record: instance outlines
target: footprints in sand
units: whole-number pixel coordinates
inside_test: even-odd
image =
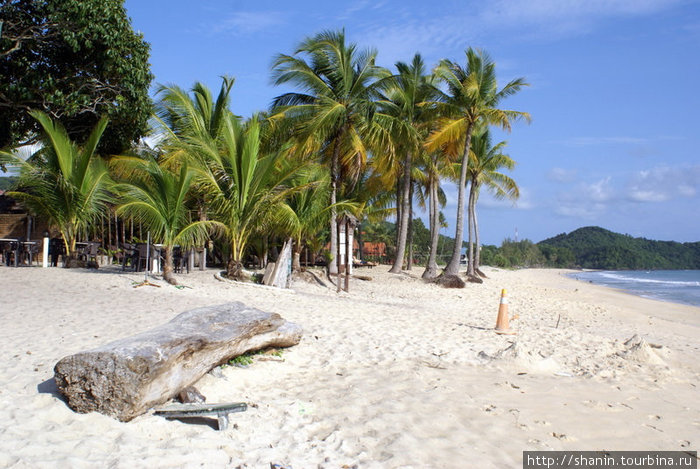
[[[612,412],[621,412],[625,410],[633,410],[633,408],[627,404],[621,402],[617,402],[607,403],[599,401],[591,400],[586,400],[581,403],[587,407],[588,407],[600,410]]]

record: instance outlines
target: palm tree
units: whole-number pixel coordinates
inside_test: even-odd
[[[190,93],[177,86],[159,86],[156,94],[159,98],[155,106],[159,133],[162,140],[159,146],[164,153],[164,161],[176,165],[185,160],[196,166],[207,166],[206,156],[196,152],[192,142],[207,140],[214,142],[220,142],[226,116],[230,113],[229,107],[230,101],[229,95],[235,80],[224,75],[219,93],[215,101],[210,90],[200,82],[195,82]],[[200,220],[207,220],[205,195],[195,183],[192,190],[195,197]]]
[[[431,120],[431,108],[427,105],[436,98],[437,90],[433,84],[434,76],[427,74],[421,55],[416,53],[411,63],[397,62],[396,66],[398,73],[382,82],[383,96],[378,103],[382,112],[378,120],[383,121],[385,127],[390,128],[393,149],[383,153],[384,158],[396,152],[403,155],[401,163],[402,174],[400,184],[400,195],[397,205],[399,216],[396,257],[390,272],[399,274],[403,267],[412,209],[411,189],[412,185],[412,164],[414,159],[420,156],[428,124]]]
[[[523,78],[514,79],[499,90],[496,79],[495,64],[486,53],[468,48],[466,52],[466,69],[449,60],[442,60],[435,70],[435,74],[446,84],[448,91],[445,102],[440,104],[440,110],[445,117],[441,118],[437,129],[431,134],[426,143],[426,148],[432,152],[445,145],[454,145],[459,141],[463,146],[458,192],[455,243],[451,259],[445,269],[445,274],[454,274],[458,272],[463,237],[465,190],[467,182],[467,173],[472,134],[478,125],[497,125],[506,130],[511,130],[511,121],[523,118],[530,121],[529,113],[496,108],[502,99],[518,92],[522,87],[527,85]]]
[[[425,155],[422,160],[423,172],[422,178],[418,181],[423,191],[418,191],[420,200],[423,206],[425,205],[425,199],[428,198],[428,204],[430,239],[430,247],[428,259],[422,278],[433,278],[438,275],[437,254],[440,226],[440,206],[444,207],[446,203],[446,197],[444,192],[441,187],[441,177],[454,178],[454,165],[450,163],[449,159],[446,155],[435,152],[432,155]]]
[[[40,111],[31,111],[30,115],[38,121],[44,133],[41,139],[42,147],[25,162],[17,153],[0,152],[0,163],[17,168],[20,176],[18,186],[21,190],[7,192],[10,196],[22,201],[34,213],[44,217],[60,231],[64,241],[67,258],[74,259],[76,242],[79,235],[104,212],[111,197],[109,189],[111,183],[105,163],[94,152],[107,125],[107,119],[102,117],[84,144],[79,145],[71,141],[65,129],[60,123],[52,121],[48,115]],[[66,262],[65,266],[70,266],[72,262]]]
[[[288,204],[294,214],[292,229],[290,233],[294,241],[292,269],[296,272],[301,271],[300,256],[304,243],[308,240],[312,244],[317,245],[314,240],[327,225],[329,211],[328,202],[330,187],[330,179],[327,171],[319,165],[311,165],[304,171],[299,172],[292,182],[292,186],[307,186],[307,190],[297,191],[289,197]]]
[[[128,216],[141,223],[150,231],[155,241],[164,244],[165,256],[163,268],[163,279],[174,286],[178,284],[173,275],[173,248],[179,245],[183,251],[192,246],[199,245],[207,238],[209,231],[218,227],[218,223],[212,221],[192,220],[186,203],[188,192],[191,188],[195,172],[184,163],[178,170],[172,172],[152,158],[144,158],[122,156],[114,158],[111,163],[116,172],[124,180],[117,186],[121,201],[117,208],[117,213]]]
[[[519,189],[515,181],[499,171],[504,168],[510,170],[514,169],[515,161],[502,151],[508,142],[502,141],[492,146],[490,132],[485,128],[474,133],[471,148],[468,170],[468,176],[470,184],[470,189],[468,205],[469,231],[468,266],[467,275],[473,277],[480,273],[479,268],[480,253],[479,248],[479,233],[476,212],[476,205],[481,187],[485,186],[499,199],[508,198],[515,201],[519,196]],[[474,247],[474,242],[476,246],[476,253]]]
[[[291,119],[296,130],[295,153],[302,155],[321,154],[324,161],[329,165],[331,182],[330,207],[336,204],[339,185],[347,178],[355,182],[367,157],[367,136],[374,109],[375,84],[378,79],[389,74],[383,69],[375,65],[376,50],[359,50],[355,44],[347,44],[344,31],[325,31],[303,41],[293,55],[279,54],[272,65],[274,85],[292,84],[304,91],[284,93],[273,100],[273,120],[283,117]],[[336,225],[336,210],[331,209],[331,252],[335,254],[337,244]],[[329,265],[330,273],[337,273],[337,258]]]
[[[219,222],[230,248],[230,255],[226,274],[232,278],[241,278],[245,251],[251,236],[275,225],[293,226],[294,214],[285,200],[288,195],[304,187],[286,185],[300,168],[301,163],[284,157],[286,153],[285,147],[267,155],[261,152],[260,123],[256,115],[243,126],[234,115],[230,114],[224,118],[221,148],[210,139],[194,140],[195,151],[205,155],[210,164],[200,171],[200,180],[211,202],[212,217]]]

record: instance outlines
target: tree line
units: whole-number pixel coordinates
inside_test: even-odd
[[[700,242],[690,243],[682,243],[671,241],[657,241],[620,234],[598,227],[583,227],[568,234],[564,233],[535,244],[530,240],[515,241],[507,239],[499,246],[484,246],[482,256],[486,264],[504,267],[536,267],[581,268],[609,270],[669,270],[700,269]]]
[[[251,251],[266,256],[266,246],[277,239],[294,239],[295,266],[303,246],[318,252],[328,239],[330,245],[329,273],[337,273],[338,220],[348,216],[363,223],[397,217],[392,273],[410,266],[414,257],[405,255],[414,229],[415,203],[428,210],[430,245],[423,277],[438,276],[437,260],[445,199],[441,184],[450,179],[458,185],[455,239],[444,273],[458,273],[466,212],[468,231],[468,275],[479,275],[480,253],[476,205],[482,186],[498,197],[518,198],[518,184],[504,172],[516,164],[504,151],[506,142],[491,142],[490,126],[510,130],[514,121],[531,119],[527,113],[503,108],[501,102],[528,84],[520,77],[498,87],[495,64],[485,51],[467,48],[461,62],[444,59],[429,70],[419,53],[408,62],[397,62],[392,70],[376,64],[377,51],[348,42],[344,31],[325,31],[304,39],[292,53],[276,55],[271,71],[274,84],[290,86],[294,91],[279,95],[268,109],[243,119],[232,111],[229,95],[235,79],[224,76],[217,96],[199,82],[187,90],[175,85],[157,87],[154,102],[132,112],[137,116],[151,110],[149,133],[157,143],[152,148],[137,138],[146,135],[138,117],[127,130],[117,113],[133,105],[133,89],[146,90],[151,78],[147,68],[148,44],[132,32],[121,1],[48,2],[15,0],[0,7],[8,21],[0,38],[0,70],[18,81],[10,88],[3,82],[1,96],[20,118],[0,114],[9,131],[3,138],[0,163],[19,172],[17,188],[9,193],[36,213],[47,217],[61,231],[68,257],[75,253],[75,241],[109,211],[147,227],[165,248],[164,278],[172,282],[172,246],[193,246],[213,239],[226,260],[228,276],[241,278],[245,258]],[[71,75],[97,85],[87,99],[76,94],[86,89],[75,82],[66,90],[60,75]],[[33,140],[44,144],[26,160],[15,148]],[[30,66],[40,56],[46,62],[69,63],[71,67],[42,69]],[[93,70],[93,75],[76,73],[76,66]],[[56,87],[35,87],[37,79]],[[116,60],[119,77],[110,68]],[[67,19],[77,20],[64,30]]]

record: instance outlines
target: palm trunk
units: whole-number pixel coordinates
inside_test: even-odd
[[[345,276],[344,291],[349,293],[350,274],[350,270],[352,266],[352,253],[351,236],[351,232],[354,228],[350,221],[346,219],[345,224]]]
[[[409,204],[410,200],[411,156],[407,153],[404,163],[403,177],[401,183],[400,218],[400,223],[397,227],[398,233],[395,259],[392,267],[390,270],[391,273],[400,273],[403,267],[405,255],[410,211]]]
[[[409,205],[408,222],[407,245],[408,254],[407,265],[407,270],[412,270],[413,260],[413,188],[413,181],[411,180],[409,195]]]
[[[359,251],[358,256],[359,254],[359,259],[361,262],[364,261],[363,247],[361,222],[358,222],[358,224],[356,228]]]
[[[174,271],[173,264],[173,247],[169,245],[165,247],[165,257],[163,267],[163,279],[172,285],[178,285],[173,273]]]
[[[452,275],[456,275],[459,271],[461,250],[463,238],[464,212],[465,192],[467,177],[467,171],[471,138],[473,126],[470,124],[467,129],[464,152],[462,159],[462,165],[458,190],[458,198],[456,220],[455,243],[451,259],[445,269],[443,274]]]
[[[337,274],[339,271],[339,259],[334,258],[337,253],[339,240],[337,233],[338,229],[337,218],[337,212],[335,206],[337,202],[337,183],[339,175],[338,172],[340,147],[339,136],[335,140],[331,163],[331,206],[330,239],[330,245],[331,259],[328,266],[329,274]]]
[[[429,192],[429,211],[431,240],[429,258],[425,270],[422,275],[422,278],[433,278],[437,276],[437,265],[436,261],[439,238],[439,217],[437,195],[437,181],[431,177]]]
[[[337,220],[335,220],[337,238],[336,251],[335,256],[336,254],[337,264],[336,262],[337,268],[337,280],[336,278],[337,284],[337,292],[341,292],[341,279],[340,258],[341,256],[340,241],[341,223]],[[346,235],[347,237],[347,232]]]
[[[399,245],[399,240],[401,221],[402,199],[402,176],[397,176],[396,183],[396,217],[394,239],[394,246],[395,248]]]
[[[470,190],[468,204],[468,259],[467,276],[475,276],[474,265],[474,245],[473,241],[474,235],[474,209],[476,196],[477,186],[473,179],[470,184]]]
[[[293,272],[300,272],[301,270],[300,258],[301,254],[301,247],[302,245],[300,240],[296,240],[298,241],[294,243],[293,251],[293,255],[292,268]]]
[[[474,269],[477,275],[486,279],[486,275],[480,270],[480,240],[477,220],[476,203],[473,209],[473,213],[472,215],[474,227],[475,239],[475,246]]]

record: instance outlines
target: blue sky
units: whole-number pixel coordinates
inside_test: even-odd
[[[197,80],[218,91],[221,74],[235,76],[232,110],[244,117],[264,108],[283,90],[270,85],[270,64],[275,53],[292,53],[299,41],[324,29],[345,28],[349,40],[378,50],[378,64],[391,68],[396,61],[409,61],[417,51],[433,66],[442,58],[463,62],[466,47],[484,48],[496,62],[500,84],[521,75],[532,85],[502,103],[502,107],[529,112],[533,118],[532,124],[517,123],[510,134],[497,133],[498,140],[508,140],[507,152],[519,163],[511,175],[520,185],[522,196],[516,206],[482,195],[479,205],[479,219],[483,243],[496,244],[518,232],[520,237],[537,241],[584,226],[597,225],[618,232],[654,239],[700,241],[700,98],[696,87],[700,82],[700,3],[696,0],[596,0],[394,1],[240,1],[126,0],[126,8],[134,26],[151,44],[151,63],[156,82],[189,88]],[[455,185],[444,184],[450,200],[444,211],[452,226],[442,232],[454,236]]]

